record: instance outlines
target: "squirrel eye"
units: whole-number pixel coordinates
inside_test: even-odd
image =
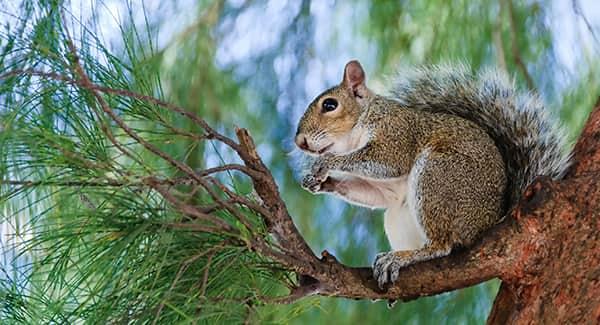
[[[328,98],[323,101],[322,106],[323,112],[329,112],[333,111],[337,108],[338,104],[337,100],[336,100],[333,98]]]

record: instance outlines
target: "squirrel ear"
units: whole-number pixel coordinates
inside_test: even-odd
[[[346,64],[344,71],[344,77],[342,82],[342,86],[343,85],[353,92],[356,97],[362,98],[368,95],[368,90],[365,84],[365,74],[363,68],[357,60],[352,60]]]

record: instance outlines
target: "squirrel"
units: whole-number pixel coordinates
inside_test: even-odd
[[[359,61],[347,62],[341,83],[323,92],[311,102],[300,120],[295,138],[296,145],[312,159],[302,181],[302,187],[313,193],[325,193],[335,195],[355,205],[384,209],[384,228],[393,251],[376,254],[372,274],[381,288],[396,281],[401,268],[414,263],[448,255],[456,248],[470,246],[486,230],[503,220],[509,209],[516,203],[525,187],[538,175],[546,175],[556,179],[562,176],[569,162],[569,155],[563,152],[565,137],[556,122],[550,118],[536,95],[517,92],[512,82],[503,74],[493,70],[472,74],[466,66],[431,66],[417,68],[399,75],[388,96],[377,95],[367,87],[365,73]]]

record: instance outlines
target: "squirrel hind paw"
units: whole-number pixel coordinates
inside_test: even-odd
[[[411,262],[403,259],[394,252],[385,252],[383,253],[379,253],[376,257],[373,268],[373,276],[375,280],[377,280],[379,286],[382,290],[388,285],[393,284],[398,279],[400,270]]]

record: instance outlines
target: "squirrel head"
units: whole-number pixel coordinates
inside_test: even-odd
[[[352,133],[362,113],[368,105],[369,100],[373,97],[373,93],[366,87],[364,70],[358,61],[354,60],[346,64],[342,81],[339,85],[327,90],[318,96],[310,103],[299,123],[295,139],[296,145],[304,151],[312,155],[319,155],[327,153],[338,154],[346,153],[355,149],[356,143],[353,139]]]

